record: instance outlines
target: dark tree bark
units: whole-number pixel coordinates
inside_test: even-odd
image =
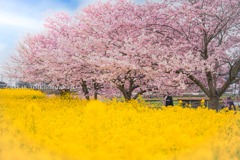
[[[97,97],[98,93],[96,91],[94,94],[94,99],[97,100]]]
[[[219,99],[220,97],[216,95],[217,96],[214,96],[210,97],[211,107],[211,109],[218,111],[219,105]]]
[[[103,87],[104,89],[103,84],[97,83],[96,80],[93,80],[94,92],[94,99],[97,100],[97,96],[99,91],[100,91]]]
[[[88,93],[89,95],[89,92],[87,86],[86,81],[82,80],[81,84],[82,88],[82,90],[84,93],[86,99],[89,100],[90,99]]]
[[[135,85],[133,80],[131,79],[130,78],[129,88],[127,89],[123,86],[125,85],[118,85],[117,88],[121,91],[123,95],[127,102],[128,101],[132,99],[137,99],[139,95],[141,95],[147,91],[145,90],[140,90],[136,95],[132,97],[132,93],[135,89],[140,87],[139,85]]]

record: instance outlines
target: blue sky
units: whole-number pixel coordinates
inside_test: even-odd
[[[15,52],[14,48],[15,44],[19,41],[24,34],[28,32],[33,33],[39,32],[43,29],[44,13],[49,13],[50,9],[54,12],[60,11],[67,12],[71,14],[74,14],[81,4],[83,7],[95,2],[97,0],[0,0],[0,66],[7,60],[10,53]],[[144,0],[133,0],[139,3],[144,3]],[[2,69],[0,69],[0,73],[3,73]],[[108,0],[102,0],[103,2]]]

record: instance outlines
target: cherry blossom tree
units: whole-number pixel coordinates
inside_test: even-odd
[[[143,14],[139,13],[142,6],[128,1],[120,0],[112,2],[110,1],[105,3],[99,2],[81,9],[75,18],[79,20],[77,27],[83,28],[83,31],[87,33],[91,45],[85,47],[95,47],[92,55],[92,63],[99,66],[103,73],[100,78],[108,81],[114,84],[122,93],[125,99],[129,100],[131,99],[135,99],[142,94],[157,89],[163,92],[167,87],[167,85],[162,85],[166,80],[169,81],[168,75],[163,76],[159,75],[159,69],[158,72],[151,69],[147,63],[151,63],[151,57],[146,57],[149,59],[143,59],[141,52],[148,52],[146,47],[142,39],[143,37],[142,26],[145,18]],[[136,92],[136,96],[132,96],[132,92]],[[165,86],[165,88],[161,87]]]
[[[23,39],[16,48],[18,55],[11,55],[11,65],[5,65],[10,72],[11,76],[17,77],[29,82],[42,82],[49,83],[52,85],[57,86],[63,89],[69,88],[70,86],[74,86],[78,88],[81,88],[80,93],[84,94],[84,95],[88,100],[90,95],[94,95],[94,98],[97,99],[97,94],[104,89],[111,90],[111,86],[104,85],[99,83],[96,79],[98,72],[95,66],[89,64],[87,56],[88,52],[81,49],[81,42],[79,45],[78,41],[80,37],[78,33],[73,31],[73,27],[71,27],[71,17],[66,14],[62,13],[57,13],[54,18],[47,18],[45,26],[46,28],[45,33],[41,34],[33,35],[27,34]],[[11,74],[15,72],[19,74]],[[14,66],[11,68],[8,66]]]
[[[204,91],[211,101],[211,108],[217,110],[219,105],[219,98],[231,84],[238,82],[240,79],[239,74],[240,68],[239,45],[240,10],[239,7],[240,3],[236,0],[191,0],[187,1],[182,1],[174,3],[152,3],[148,2],[142,9],[144,12],[147,19],[145,22],[145,29],[151,31],[155,35],[156,43],[159,53],[154,55],[160,57],[156,62],[157,66],[162,74],[163,69],[165,73],[169,73],[179,75],[179,77],[175,77],[175,80],[184,80],[185,84],[181,85],[192,84]],[[161,51],[167,53],[163,60],[159,55],[162,55]]]
[[[90,51],[83,49],[86,42],[87,36],[84,35],[79,28],[75,28],[73,24],[77,20],[72,17],[68,17],[68,15],[61,13],[62,14],[56,13],[53,18],[50,17],[45,20],[48,23],[44,25],[52,35],[54,35],[58,42],[58,50],[59,48],[63,51],[60,55],[61,59],[65,61],[63,62],[67,68],[64,69],[67,71],[72,71],[69,73],[71,78],[67,81],[72,85],[77,86],[81,86],[82,90],[87,100],[89,99],[89,95],[94,95],[94,98],[97,99],[97,95],[99,91],[103,91],[103,89],[111,89],[105,84],[103,85],[104,82],[99,83],[97,78],[99,73],[100,73],[96,66],[89,63],[90,59],[89,58]]]

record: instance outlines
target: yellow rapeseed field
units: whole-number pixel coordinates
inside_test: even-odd
[[[79,99],[68,96],[47,98],[44,94],[39,91],[20,89],[0,89],[0,160],[89,160],[160,160],[164,159],[169,160],[240,160],[240,112],[224,110],[218,113],[203,106],[196,109],[186,108],[181,107],[182,103],[177,106],[171,107],[162,107],[162,109],[151,109],[140,97],[140,102],[135,100],[128,102],[117,102],[116,100],[103,102],[93,100],[89,101]]]

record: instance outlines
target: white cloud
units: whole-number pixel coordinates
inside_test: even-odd
[[[42,25],[43,21],[38,19],[38,20],[28,17],[22,16],[19,15],[6,12],[0,12],[0,25],[10,25],[14,26],[27,28],[32,29],[40,29]]]

